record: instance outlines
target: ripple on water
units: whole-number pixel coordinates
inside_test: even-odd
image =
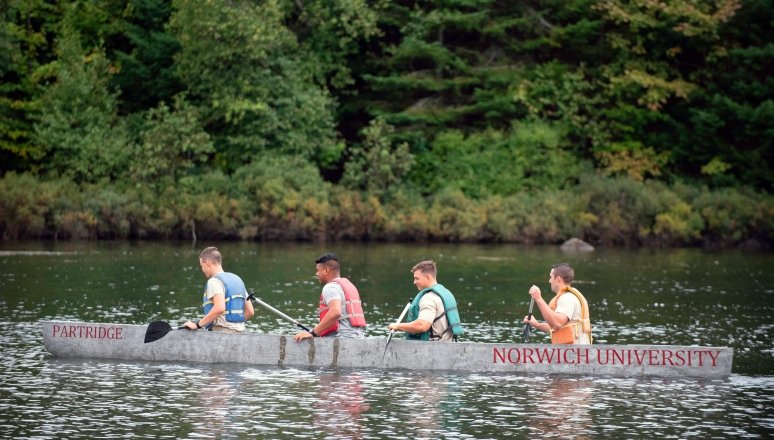
[[[261,436],[275,438],[332,438],[500,438],[512,436],[536,436],[544,438],[585,438],[641,436],[668,437],[753,437],[773,433],[774,420],[772,416],[774,377],[733,376],[727,380],[639,379],[630,378],[490,375],[371,370],[332,371],[269,367],[264,368],[223,365],[160,364],[51,359],[38,355],[0,365],[4,389],[0,402],[0,434],[7,438],[84,438],[107,437],[136,438],[197,438]],[[571,433],[556,424],[556,414],[564,414],[574,427]],[[9,347],[3,345],[3,357],[7,360]]]
[[[615,378],[573,378],[548,376],[466,375],[378,370],[336,371],[277,368],[57,360],[46,356],[37,325],[0,323],[0,351],[3,361],[0,368],[4,391],[0,398],[0,434],[9,438],[83,438],[106,437],[139,438],[149,437],[188,438],[261,435],[276,438],[319,438],[319,432],[335,437],[481,438],[512,436],[568,437],[567,432],[556,427],[555,415],[566,412],[576,428],[570,438],[639,435],[686,437],[690,436],[755,437],[774,432],[774,420],[770,408],[774,407],[774,378],[733,375],[728,381],[711,381]]]

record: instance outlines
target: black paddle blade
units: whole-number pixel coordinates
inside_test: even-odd
[[[145,343],[153,342],[161,338],[167,334],[172,328],[168,322],[162,321],[154,321],[149,324],[145,335],[144,342]]]

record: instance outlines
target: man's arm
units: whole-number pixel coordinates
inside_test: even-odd
[[[417,319],[411,322],[403,323],[392,323],[387,327],[391,330],[402,331],[413,334],[423,333],[430,329],[434,320],[437,315],[436,305],[433,300],[433,296],[437,297],[440,302],[440,297],[431,292],[423,296],[419,304],[419,315]]]
[[[387,327],[391,330],[402,331],[413,334],[422,333],[428,331],[433,323],[424,320],[419,318],[409,323],[392,323]]]
[[[203,318],[198,321],[199,326],[203,328],[212,323],[225,311],[225,294],[216,294],[212,297],[213,305],[211,310]],[[189,321],[184,324],[184,326],[192,330],[197,330],[198,328],[196,323]]]
[[[333,325],[341,316],[341,300],[336,299],[328,301],[328,312],[318,324],[310,330],[318,334],[318,329],[321,331]],[[295,341],[299,341],[315,336],[310,333],[305,331],[302,331],[293,336]]]
[[[529,291],[530,294],[538,306],[540,311],[548,326],[555,330],[566,324],[570,320],[567,316],[561,313],[557,313],[549,307],[549,306],[543,299],[539,288],[533,285]],[[534,327],[547,332],[549,329],[544,330],[536,325],[532,325]]]
[[[341,315],[341,300],[336,299],[328,302],[328,312],[319,323],[313,329],[316,333],[318,329],[321,331],[331,326],[340,319]]]
[[[542,315],[545,320],[546,325],[555,330],[565,325],[570,320],[567,316],[561,313],[558,313],[551,309],[547,303],[541,299],[539,302],[536,300]],[[543,331],[549,331],[547,329]]]
[[[528,320],[527,319],[526,315],[522,322],[527,323],[530,325],[534,328],[541,331],[548,333],[550,330],[549,324],[542,322],[537,321],[534,316],[529,317],[532,319]]]
[[[244,311],[244,317],[245,321],[249,320],[250,318],[254,316],[254,307],[251,300],[247,299],[245,302]]]

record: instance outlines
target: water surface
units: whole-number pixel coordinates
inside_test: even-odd
[[[774,433],[774,340],[772,295],[774,256],[730,251],[711,253],[698,250],[599,250],[585,254],[565,254],[553,247],[450,245],[350,244],[346,245],[222,243],[225,269],[239,273],[258,297],[304,322],[313,323],[320,289],[314,274],[314,258],[328,250],[340,255],[344,273],[360,288],[369,324],[368,337],[382,338],[414,290],[410,269],[419,260],[430,258],[439,263],[439,280],[457,295],[467,340],[493,342],[518,340],[529,302],[528,287],[536,283],[549,298],[548,273],[551,264],[565,260],[576,266],[576,286],[588,297],[597,343],[726,346],[734,347],[734,374],[727,380],[496,375],[370,370],[327,370],[173,363],[137,363],[88,359],[55,359],[44,350],[38,322],[44,318],[140,324],[159,319],[177,323],[200,316],[199,299],[204,280],[198,265],[198,251],[210,243],[5,243],[0,246],[0,348],[0,435],[4,438],[498,438],[557,437],[568,438],[695,437],[766,437]],[[293,334],[296,328],[259,308],[248,331]],[[556,424],[557,414],[564,414],[567,425]],[[531,341],[546,342],[539,333]]]

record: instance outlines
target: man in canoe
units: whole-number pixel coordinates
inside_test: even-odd
[[[414,280],[414,284],[419,291],[410,305],[405,323],[393,323],[388,326],[389,330],[407,332],[407,339],[431,341],[444,341],[457,340],[457,336],[463,333],[456,300],[451,292],[442,285],[437,282],[437,267],[434,261],[427,260],[416,264],[411,270]]]
[[[199,260],[202,272],[208,278],[203,296],[203,307],[205,316],[196,322],[187,321],[184,326],[191,330],[197,330],[203,328],[230,333],[236,333],[245,330],[244,322],[252,317],[254,313],[252,302],[247,300],[247,293],[244,283],[240,277],[235,274],[224,271],[222,267],[222,255],[216,247],[207,247],[200,253]]]
[[[363,338],[366,323],[358,290],[348,279],[340,276],[340,264],[336,255],[332,253],[327,253],[316,259],[316,276],[323,287],[320,298],[319,309],[320,322],[308,332],[304,331],[298,333],[294,336],[294,340],[299,341],[313,337],[334,336],[352,338]]]
[[[568,263],[560,263],[553,266],[549,275],[549,282],[552,290],[556,294],[549,304],[543,300],[540,289],[534,285],[528,291],[538,306],[545,322],[539,322],[532,316],[524,317],[523,322],[537,329],[550,334],[552,344],[591,344],[592,338],[588,304],[585,298],[578,290],[571,286],[574,276],[574,270]]]

